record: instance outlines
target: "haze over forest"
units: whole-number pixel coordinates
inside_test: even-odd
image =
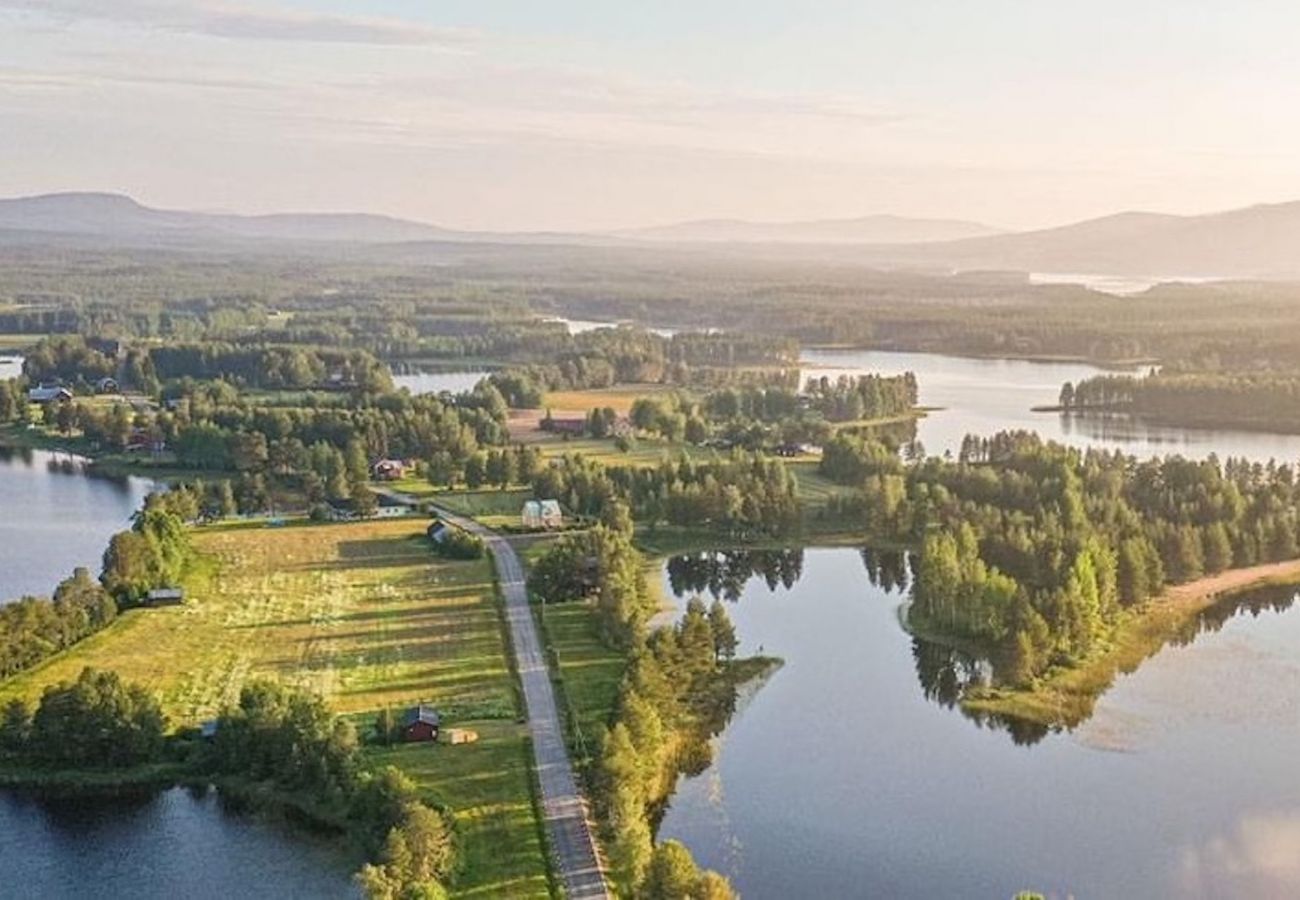
[[[1128,211],[1042,230],[1011,232],[972,222],[875,215],[851,219],[779,223],[732,220],[703,220],[611,232],[502,232],[454,230],[434,224],[358,212],[243,215],[149,208],[124,195],[86,192],[0,199],[0,243],[29,241],[48,236],[113,242],[164,241],[175,243],[278,242],[293,243],[334,242],[366,245],[432,243],[541,244],[638,247],[696,247],[799,256],[821,248],[839,261],[884,268],[979,269],[1175,278],[1288,278],[1300,275],[1300,201],[1188,216]]]

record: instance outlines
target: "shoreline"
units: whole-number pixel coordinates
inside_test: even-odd
[[[1097,700],[1109,689],[1118,675],[1134,672],[1143,662],[1162,650],[1189,622],[1216,603],[1257,588],[1276,585],[1300,584],[1300,558],[1239,569],[1232,569],[1168,588],[1158,597],[1124,614],[1105,648],[1074,667],[1053,670],[1028,689],[988,688],[975,691],[961,701],[962,709],[968,713],[1008,718],[1056,729],[1071,730],[1091,716]]]

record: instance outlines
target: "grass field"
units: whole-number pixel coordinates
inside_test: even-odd
[[[236,698],[243,682],[265,676],[321,692],[340,713],[355,714],[361,728],[385,705],[401,707],[422,699],[437,705],[452,726],[478,731],[479,742],[453,746],[417,746],[371,752],[408,770],[428,797],[455,808],[464,845],[464,868],[455,890],[470,896],[547,896],[547,865],[534,808],[526,727],[518,722],[518,700],[488,560],[449,563],[432,556],[423,537],[424,520],[408,519],[322,526],[213,528],[194,532],[201,560],[186,585],[188,596],[183,606],[127,612],[116,623],[63,655],[0,686],[0,703],[14,695],[35,699],[46,684],[75,677],[84,665],[112,669],[157,691],[173,724],[195,724]]]
[[[0,350],[22,350],[32,346],[39,342],[46,335],[34,334],[16,334],[0,333]]]
[[[621,415],[627,415],[635,401],[639,398],[657,394],[669,393],[675,389],[671,386],[659,384],[622,384],[609,388],[549,392],[544,398],[543,406],[550,409],[559,417],[562,413],[584,413],[596,408],[611,408]]]
[[[549,647],[553,650],[552,663],[558,662],[564,702],[575,718],[584,739],[588,753],[595,753],[599,747],[600,737],[611,717],[626,664],[624,656],[606,646],[600,639],[594,614],[590,606],[582,603],[552,604],[545,609],[543,626]]]

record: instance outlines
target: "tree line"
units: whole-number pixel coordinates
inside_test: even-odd
[[[265,785],[307,815],[346,830],[370,860],[355,876],[366,896],[380,900],[443,896],[446,883],[454,876],[456,860],[453,820],[448,812],[431,808],[420,800],[414,783],[392,766],[373,772],[366,768],[354,727],[348,720],[333,715],[320,697],[265,680],[244,685],[237,702],[220,713],[211,741],[195,744],[193,731],[167,736],[167,721],[155,696],[144,687],[124,682],[116,673],[85,668],[76,680],[48,686],[34,710],[21,700],[12,700],[0,713],[0,756],[30,766],[60,769],[114,770],[172,759],[190,773],[211,778],[228,787]]]
[[[874,537],[921,547],[911,615],[920,626],[977,640],[992,648],[996,674],[1006,682],[1025,683],[1054,664],[1074,664],[1110,633],[1121,610],[1159,594],[1167,584],[1185,582],[1220,571],[1297,556],[1299,490],[1291,466],[1231,460],[1192,461],[1176,457],[1140,461],[1117,452],[1069,449],[1022,431],[967,441],[958,460],[931,458],[908,465],[884,448],[861,446],[856,454],[838,452],[823,459],[823,474],[858,487],[852,496],[831,502],[828,512],[858,524]],[[844,466],[849,456],[862,465]]]
[[[582,515],[599,516],[611,500],[623,500],[637,520],[653,527],[662,523],[679,526],[712,528],[739,537],[796,533],[803,518],[795,478],[781,461],[737,451],[703,463],[682,455],[677,462],[666,459],[656,466],[638,467],[627,466],[609,467],[581,455],[567,455],[538,471],[533,480],[533,490],[536,497],[558,499],[567,509]]]
[[[0,679],[11,677],[68,648],[112,623],[120,610],[137,604],[154,588],[177,586],[192,558],[192,546],[184,523],[194,517],[198,502],[193,488],[179,487],[169,492],[151,494],[135,518],[131,529],[114,534],[105,553],[100,578],[95,580],[85,568],[79,568],[55,588],[51,599],[28,597],[0,606]]]
[[[1122,375],[1100,375],[1072,384],[1068,382],[1061,387],[1060,406],[1068,412],[1120,411],[1163,423],[1193,427],[1215,427],[1253,429],[1293,433],[1300,432],[1300,376],[1281,373],[1198,373],[1163,371],[1141,377]]]
[[[672,792],[679,772],[702,770],[709,760],[708,738],[721,730],[735,706],[735,683],[728,677],[737,646],[736,631],[720,602],[707,609],[698,598],[691,600],[679,624],[648,630],[655,605],[646,588],[643,559],[631,542],[631,518],[618,501],[612,502],[605,521],[590,531],[565,536],[534,564],[529,575],[529,590],[541,603],[591,602],[603,641],[630,656],[615,710],[590,779],[597,813],[609,853],[613,877],[626,895],[664,900],[683,897],[729,898],[734,895],[724,877],[699,869],[683,846],[670,842],[655,845],[651,815]]]

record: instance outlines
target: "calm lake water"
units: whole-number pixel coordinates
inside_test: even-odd
[[[300,829],[270,824],[228,810],[214,791],[200,795],[178,789],[104,798],[39,799],[27,794],[0,790],[0,896],[60,899],[88,897],[170,900],[183,897],[222,900],[265,898],[356,898],[350,879],[353,866],[329,842],[303,833]]]
[[[132,477],[120,478],[89,474],[80,458],[38,450],[0,450],[0,603],[26,595],[49,595],[59,580],[68,576],[76,566],[87,566],[95,576],[99,573],[103,553],[112,534],[129,526],[130,520],[153,485],[150,480]]]
[[[443,392],[460,393],[470,391],[481,380],[491,374],[485,370],[462,371],[418,372],[392,375],[395,387],[408,389],[412,394],[435,394]]]
[[[1261,461],[1273,460],[1300,461],[1300,436],[1246,431],[1175,428],[1146,424],[1126,416],[1080,416],[1032,412],[1033,407],[1056,404],[1063,382],[1076,382],[1105,371],[1097,367],[1080,363],[965,358],[934,354],[876,351],[804,350],[801,378],[879,373],[889,375],[913,370],[918,379],[921,405],[941,408],[918,422],[917,435],[929,454],[957,453],[966,434],[991,435],[999,431],[1024,429],[1038,432],[1045,438],[1080,447],[1100,446],[1144,457],[1177,453],[1189,457],[1205,457],[1214,452],[1222,459],[1232,456]]]
[[[1081,728],[1019,745],[1008,732],[976,723],[948,704],[965,671],[949,653],[919,645],[901,629],[897,612],[906,595],[884,566],[886,587],[873,585],[860,553],[844,548],[789,553],[752,579],[750,561],[727,562],[713,584],[739,598],[730,608],[745,651],[781,656],[786,664],[746,701],[718,742],[717,760],[704,774],[681,781],[659,835],[685,841],[701,863],[727,873],[745,897],[1007,898],[1027,888],[1061,898],[1300,897],[1300,704],[1300,611],[1287,591],[1276,606],[1206,617],[1222,628],[1203,633],[1187,646],[1166,649],[1132,675],[1122,677]],[[670,564],[681,591],[703,587],[708,564]]]
[[[623,323],[568,318],[562,317],[549,317],[544,321],[557,322],[563,324],[570,334],[580,334],[604,328],[615,328]],[[671,337],[677,333],[678,329],[660,327],[640,326],[650,333],[665,337]]]

